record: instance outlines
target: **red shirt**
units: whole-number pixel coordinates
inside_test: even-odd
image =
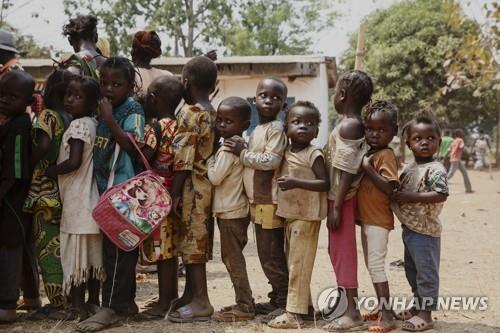
[[[464,140],[458,137],[453,140],[453,141],[450,148],[451,151],[450,156],[450,162],[454,162],[461,161],[461,159],[464,147]]]

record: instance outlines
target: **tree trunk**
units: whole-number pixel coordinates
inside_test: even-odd
[[[187,2],[186,0],[187,10],[187,21],[188,25],[187,42],[187,51],[185,55],[185,56],[189,57],[193,57],[194,56],[193,52],[194,34],[194,30],[195,20],[193,6],[193,0],[188,0]]]
[[[496,139],[496,143],[495,160],[496,168],[500,167],[500,150],[499,152],[500,146],[500,108],[497,104],[497,118]]]
[[[356,53],[355,62],[355,69],[363,70],[364,68],[365,43],[365,19],[363,19],[360,24],[359,29],[358,36]]]

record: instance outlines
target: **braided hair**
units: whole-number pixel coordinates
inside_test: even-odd
[[[402,134],[406,139],[408,141],[410,137],[412,127],[418,124],[428,124],[433,126],[435,130],[439,137],[441,137],[441,128],[437,121],[436,121],[434,116],[432,112],[427,110],[420,110],[413,115],[412,119],[405,124],[402,130]]]
[[[96,16],[92,15],[78,15],[76,18],[70,19],[68,23],[63,26],[63,35],[68,37],[81,39],[86,40],[93,40],[95,37],[97,26],[98,20]],[[93,41],[96,42],[96,40]]]
[[[338,82],[338,90],[343,89],[350,95],[351,95],[353,100],[356,105],[361,108],[366,105],[369,101],[372,95],[374,88],[372,80],[369,75],[365,72],[360,70],[350,70],[342,75]]]
[[[364,120],[365,123],[370,119],[372,115],[378,112],[384,113],[390,116],[392,126],[397,129],[398,123],[398,108],[392,103],[388,101],[384,100],[376,100],[376,101],[368,103],[365,109]]]
[[[137,94],[138,88],[136,82],[136,74],[140,75],[135,67],[131,61],[124,57],[116,56],[114,57],[107,58],[105,62],[101,65],[100,70],[101,74],[105,70],[109,69],[122,71],[125,78],[129,85],[133,87],[133,91]]]

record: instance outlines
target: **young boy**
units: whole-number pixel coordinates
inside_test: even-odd
[[[356,206],[356,193],[359,186],[360,178],[359,169],[367,149],[364,136],[364,130],[361,118],[362,109],[370,100],[373,90],[373,84],[371,79],[364,71],[354,70],[343,74],[337,84],[334,100],[334,105],[337,112],[343,116],[342,120],[334,129],[329,137],[327,148],[327,158],[330,180],[330,189],[328,193],[328,207],[327,226],[329,230],[329,254],[335,273],[337,285],[345,289],[347,298],[347,309],[343,315],[324,327],[327,331],[361,330],[366,326],[362,319],[355,300],[358,296],[357,263],[357,256],[355,226]]]
[[[311,141],[317,137],[321,118],[319,110],[312,103],[300,101],[292,105],[287,112],[285,130],[291,143],[286,150],[280,173],[281,177],[277,180],[279,188],[278,195],[278,208],[276,214],[286,219],[286,249],[289,273],[289,280],[286,312],[267,323],[270,327],[288,329],[300,329],[305,315],[313,309],[311,301],[310,284],[317,247],[319,233],[322,219],[326,218],[327,210],[326,192],[329,188],[328,175],[322,150],[311,145]]]
[[[182,79],[186,104],[179,113],[177,117],[178,128],[173,142],[174,150],[174,176],[171,192],[173,199],[173,212],[183,220],[179,223],[179,252],[186,267],[186,284],[183,296],[173,304],[167,318],[173,322],[179,322],[208,321],[213,313],[213,308],[210,303],[207,290],[206,263],[211,257],[211,245],[213,228],[211,216],[212,186],[208,178],[206,162],[213,152],[215,138],[214,131],[216,114],[210,102],[209,94],[214,90],[217,77],[217,68],[214,62],[205,56],[198,56],[190,60],[183,68]],[[182,209],[179,207],[182,199]]]
[[[449,194],[446,171],[442,164],[435,160],[434,156],[439,147],[441,134],[439,126],[430,114],[422,112],[414,116],[405,127],[403,131],[406,137],[406,142],[416,159],[404,169],[400,177],[401,186],[399,190],[393,194],[392,200],[396,202],[392,206],[394,212],[402,224],[405,253],[404,259],[406,276],[415,298],[416,303],[414,308],[408,312],[403,312],[402,317],[405,321],[402,326],[403,330],[412,331],[423,331],[433,328],[431,312],[436,309],[439,287],[440,241],[442,226],[439,215]]]
[[[220,235],[222,259],[230,275],[236,295],[236,305],[225,307],[214,315],[215,320],[228,322],[250,320],[255,316],[254,302],[248,278],[243,250],[247,243],[247,231],[250,220],[248,200],[244,192],[242,175],[244,167],[239,158],[230,152],[227,147],[223,146],[208,160],[208,176],[211,182],[215,186],[212,210],[214,215],[217,219]],[[218,135],[225,140],[230,139],[242,139],[242,133],[250,126],[251,106],[247,101],[239,97],[229,97],[222,101],[217,109],[216,130]]]
[[[462,173],[465,188],[467,193],[473,193],[470,180],[468,175],[467,170],[461,160],[463,152],[465,145],[463,138],[464,138],[464,133],[462,129],[458,129],[454,131],[453,137],[453,141],[450,147],[450,168],[447,175],[448,179],[452,178],[457,169]]]
[[[31,104],[35,83],[32,77],[23,71],[15,70],[4,73],[0,78],[0,113],[7,118],[6,124],[1,127],[0,134],[0,259],[0,322],[13,322],[16,318],[16,307],[19,296],[19,291],[22,271],[23,249],[27,245],[25,231],[31,224],[31,216],[25,213],[22,208],[29,189],[32,174],[30,166],[31,142],[31,122],[29,116],[25,111],[27,107]]]
[[[173,177],[174,153],[173,141],[176,133],[177,125],[175,111],[181,100],[184,93],[183,87],[180,80],[173,76],[160,76],[152,81],[147,89],[145,100],[145,108],[146,122],[144,140],[145,144],[142,151],[156,172],[165,179],[164,184],[167,189],[171,189]],[[178,245],[176,236],[178,232],[177,228],[179,221],[172,216],[163,222],[159,230],[160,248],[160,254],[156,255],[152,238],[143,243],[143,253],[152,261],[156,260],[158,271],[159,300],[153,307],[141,313],[147,318],[164,318],[172,300],[178,297],[177,285]]]
[[[281,122],[277,119],[277,115],[286,106],[287,87],[280,79],[271,77],[260,81],[257,87],[255,102],[259,118],[259,124],[251,134],[247,149],[243,140],[227,140],[223,143],[233,153],[238,156],[245,167],[243,175],[244,186],[251,205],[251,214],[255,227],[258,254],[264,272],[272,287],[272,291],[268,295],[271,301],[256,304],[256,314],[263,314],[281,314],[286,306],[286,300],[288,289],[288,272],[284,249],[284,221],[276,215],[277,203],[277,177],[287,144],[287,139]]]
[[[377,101],[370,104],[364,117],[365,137],[370,149],[368,153],[364,158],[362,164],[364,172],[357,195],[358,207],[358,216],[361,223],[361,236],[365,262],[373,283],[380,304],[388,304],[390,297],[388,281],[385,272],[385,261],[390,230],[394,229],[394,219],[390,204],[390,197],[399,184],[397,157],[389,145],[397,131],[397,109],[395,105],[386,101]],[[364,320],[377,320],[377,322],[370,325],[369,330],[375,332],[388,332],[396,328],[391,308],[386,307],[365,316]]]

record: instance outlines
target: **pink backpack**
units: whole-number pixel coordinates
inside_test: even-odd
[[[159,228],[163,220],[167,218],[172,206],[172,199],[163,184],[163,178],[155,173],[137,145],[132,135],[128,133],[129,138],[140,155],[147,170],[132,178],[113,187],[115,165],[121,148],[116,144],[113,163],[108,183],[108,188],[101,196],[92,214],[99,227],[117,247],[125,251],[130,251],[136,248],[157,229]]]

